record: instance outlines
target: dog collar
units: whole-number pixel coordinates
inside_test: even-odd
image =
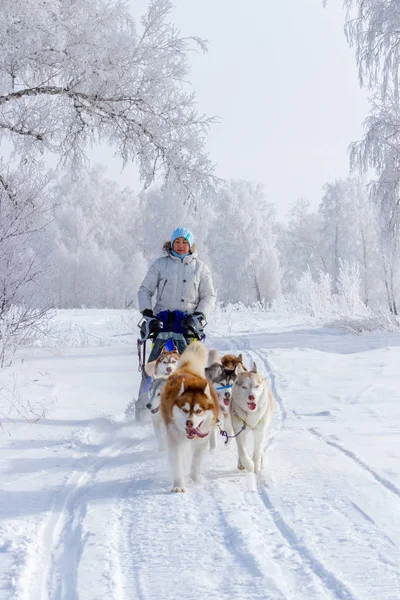
[[[233,406],[232,409],[232,410],[235,415],[244,425],[246,427],[253,430],[261,423],[265,415],[263,415],[259,421],[253,426],[249,425],[246,421],[246,420],[241,417],[237,412]]]
[[[233,387],[233,386],[231,383],[230,385],[222,386],[214,389],[217,391],[225,389],[229,389]]]

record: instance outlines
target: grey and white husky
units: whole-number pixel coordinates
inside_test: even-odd
[[[209,353],[208,363],[209,365],[205,370],[207,379],[211,382],[218,396],[221,419],[223,419],[224,428],[229,436],[233,435],[229,408],[231,400],[232,387],[239,373],[244,370],[241,359],[236,362],[228,361],[227,365],[223,364],[223,360],[216,349],[212,349]],[[210,440],[211,448],[215,447],[215,435]]]
[[[263,459],[265,434],[271,421],[274,408],[274,399],[268,383],[257,371],[256,363],[254,363],[252,371],[240,373],[233,384],[230,412],[232,424],[238,449],[238,468],[257,473],[261,470]],[[246,438],[250,429],[253,433],[254,439],[254,447],[253,458],[250,457],[246,447]]]
[[[159,450],[164,449],[164,444],[163,423],[160,412],[160,402],[162,390],[169,376],[162,376],[154,378],[151,384],[148,395],[149,401],[145,406],[150,410],[155,434],[158,442]]]

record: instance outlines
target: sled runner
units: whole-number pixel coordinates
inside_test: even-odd
[[[163,348],[171,352],[176,347],[180,355],[192,341],[205,341],[204,328],[206,324],[204,317],[196,315],[189,315],[182,311],[162,311],[152,318],[144,317],[139,321],[138,326],[140,330],[140,337],[137,341],[138,355],[139,364],[138,369],[142,374],[141,384],[135,406],[135,417],[137,421],[141,421],[148,399],[148,392],[151,384],[152,378],[147,375],[145,371],[145,366],[147,362],[151,362],[157,359],[160,355]],[[147,359],[146,357],[146,347],[148,339],[151,343],[151,350]]]

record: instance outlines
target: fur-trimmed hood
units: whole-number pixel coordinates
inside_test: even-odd
[[[163,252],[171,256],[172,246],[170,241],[166,241],[163,245]],[[190,248],[190,254],[196,254],[197,252],[196,244],[194,243]]]

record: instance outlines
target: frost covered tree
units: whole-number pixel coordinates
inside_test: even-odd
[[[345,0],[344,4],[348,10],[345,29],[349,45],[355,48],[361,86],[366,85],[370,88],[381,88],[384,101],[388,92],[393,91],[397,100],[399,91],[400,45],[400,14],[398,0]]]
[[[320,206],[316,212],[310,211],[309,202],[300,199],[291,210],[288,224],[282,231],[279,241],[279,246],[284,277],[284,291],[294,292],[298,281],[307,270],[314,281],[318,279],[320,272],[329,274],[334,290],[337,294],[343,264],[349,264],[351,269],[354,265],[358,265],[362,299],[366,304],[375,303],[381,298],[383,291],[383,280],[381,266],[381,256],[378,247],[376,212],[369,197],[365,180],[353,177],[325,184]]]
[[[6,165],[0,159],[0,332],[0,367],[4,364],[6,353],[10,346],[14,349],[33,327],[39,324],[47,307],[45,302],[39,309],[32,308],[32,299],[41,276],[46,267],[46,261],[42,262],[37,259],[37,252],[34,248],[34,239],[40,247],[40,233],[48,223],[50,218],[50,201],[46,192],[47,182],[38,173],[36,166],[27,161],[19,165]]]
[[[278,239],[278,245],[283,273],[284,292],[293,292],[299,279],[304,272],[309,271],[315,278],[319,272],[328,270],[322,235],[321,217],[316,211],[311,211],[309,201],[303,198],[295,202],[289,212],[287,225],[282,227]]]
[[[362,203],[367,202],[367,195],[357,194],[362,188],[361,182],[349,178],[345,180],[337,180],[324,186],[324,194],[319,209],[321,220],[321,236],[326,267],[332,278],[335,293],[337,291],[342,262],[361,262],[359,247],[362,242],[362,236],[364,232],[364,242],[366,242],[366,233],[361,226],[360,217],[364,208]],[[367,261],[368,251],[364,243],[364,251],[363,260]]]
[[[377,302],[380,296],[382,280],[379,273],[380,256],[378,246],[377,216],[375,205],[371,200],[367,185],[365,180],[356,177],[352,177],[347,180],[351,202],[353,218],[350,219],[352,243],[353,252],[345,259],[348,261],[358,263],[361,283],[361,297],[367,306],[372,302]]]
[[[321,236],[327,269],[332,278],[335,292],[337,293],[343,264],[358,265],[361,290],[363,301],[367,304],[376,302],[382,290],[381,285],[383,280],[379,277],[380,269],[380,260],[377,245],[377,226],[376,213],[370,200],[366,184],[364,180],[357,177],[347,177],[349,178],[324,185],[324,193],[319,210],[321,221]]]
[[[214,203],[212,220],[209,226],[206,244],[210,256],[219,299],[229,303],[241,301],[247,304],[257,301],[269,302],[281,293],[281,274],[276,246],[275,217],[272,205],[267,202],[263,186],[252,182],[237,180],[230,180],[218,190]]]
[[[400,215],[396,205],[393,182],[400,179],[399,163],[400,141],[399,79],[400,59],[400,19],[399,2],[392,0],[344,0],[348,10],[345,29],[349,43],[355,50],[359,73],[360,84],[373,90],[374,94],[371,103],[371,112],[364,124],[365,135],[362,140],[351,145],[351,165],[365,170],[370,167],[376,170],[379,179],[373,185],[372,198],[377,202],[382,201],[380,207],[380,216],[383,226],[389,228],[398,223]]]
[[[400,229],[399,191],[400,171],[400,121],[399,98],[400,38],[400,19],[399,2],[391,0],[345,0],[348,9],[346,32],[349,43],[355,48],[359,74],[360,84],[374,90],[370,114],[364,123],[364,136],[362,140],[351,145],[351,165],[362,169],[373,168],[377,174],[377,180],[371,184],[371,197],[377,208],[378,237],[381,260],[381,265],[388,303],[391,311],[397,313],[398,264],[400,263],[398,236]]]
[[[87,145],[105,141],[125,163],[134,159],[138,165],[142,181],[148,186],[158,175],[173,183],[186,200],[210,189],[213,167],[204,150],[205,135],[211,121],[196,110],[194,94],[185,92],[184,83],[188,74],[188,54],[193,42],[204,48],[202,41],[196,38],[183,38],[167,18],[172,5],[169,0],[152,0],[139,26],[133,18],[126,2],[118,0],[1,0],[0,12],[0,142],[7,140],[19,156],[34,155],[50,152],[58,156],[61,164],[71,164],[76,168],[84,162]]]
[[[377,236],[380,259],[380,267],[385,288],[387,302],[390,312],[397,315],[398,311],[400,288],[400,205],[400,158],[397,152],[390,150],[387,154],[387,159],[378,179],[371,184],[371,198],[378,208],[377,215]]]
[[[40,242],[39,257],[44,262],[51,254],[51,263],[45,278],[41,281],[40,298],[47,297],[58,307],[66,308],[80,306],[120,308],[136,304],[136,291],[145,272],[147,265],[140,251],[140,205],[138,197],[129,189],[119,189],[117,184],[103,177],[101,166],[97,165],[75,181],[73,171],[67,171],[52,187],[51,192],[54,199],[51,215],[53,220],[43,233]]]

